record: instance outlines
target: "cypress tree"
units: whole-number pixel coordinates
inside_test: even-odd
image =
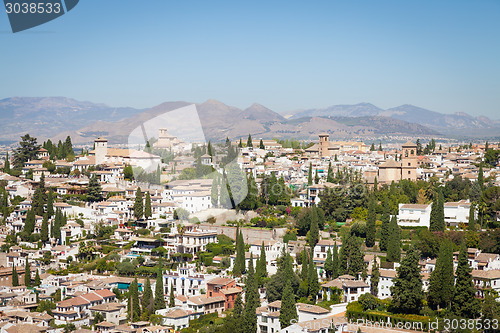
[[[255,333],[257,330],[257,323],[256,310],[259,304],[258,288],[255,279],[255,275],[253,261],[253,257],[251,255],[247,272],[247,279],[246,283],[244,319],[243,326],[243,331],[246,333]]]
[[[332,258],[332,276],[330,276],[334,279],[338,277],[339,275],[339,263],[338,248],[335,240],[335,245],[333,249]]]
[[[400,234],[399,227],[397,224],[397,220],[396,216],[393,216],[390,223],[389,230],[390,234],[389,235],[389,241],[387,247],[387,261],[394,262],[399,262],[401,257]]]
[[[87,190],[87,200],[90,202],[98,202],[103,200],[102,193],[102,189],[100,184],[96,176],[94,175],[90,178]]]
[[[264,140],[260,139],[259,148],[261,149],[265,149],[265,147],[263,143],[263,141]]]
[[[458,259],[458,265],[456,269],[456,277],[455,290],[451,305],[452,312],[456,315],[463,318],[469,318],[473,319],[477,317],[479,310],[479,301],[474,297],[475,293],[474,285],[472,279],[470,266],[468,262],[468,257],[467,248],[465,242],[462,243]]]
[[[309,166],[308,177],[308,181],[307,185],[310,186],[312,186],[313,182],[312,175],[312,163],[310,163]]]
[[[158,310],[166,308],[166,306],[164,296],[163,275],[163,271],[161,261],[161,257],[160,259],[159,268],[158,270],[155,289],[155,297],[154,301],[153,312],[157,312],[155,311]]]
[[[51,190],[50,189],[47,198],[47,212],[48,218],[50,218],[54,215],[53,196],[53,191]]]
[[[362,243],[360,239],[353,235],[349,235],[346,239],[341,248],[339,256],[339,275],[348,274],[357,277],[359,273],[363,271],[364,265],[364,256],[361,251],[361,247]]]
[[[238,148],[242,148],[243,146],[241,137],[238,145]]]
[[[332,255],[330,247],[327,252],[327,255],[324,266],[327,278],[331,278],[333,274],[333,262]]]
[[[368,209],[366,225],[366,242],[365,242],[367,247],[373,247],[375,244],[376,222],[375,202],[374,198],[371,198],[370,201]]]
[[[482,164],[480,164],[478,174],[477,181],[480,187],[481,191],[481,194],[484,190],[484,180],[483,169]]]
[[[6,173],[10,174],[10,161],[8,151],[6,154],[4,166],[3,171]]]
[[[48,229],[48,212],[45,214],[44,214],[41,227],[41,240],[44,244],[45,243],[47,242],[49,238]]]
[[[150,193],[151,192],[147,191],[146,194],[144,210],[144,215],[146,219],[146,220],[152,216],[151,206],[151,202]]]
[[[313,208],[311,212],[311,224],[310,229],[308,233],[308,241],[311,248],[312,250],[317,243],[318,243],[319,239],[319,227],[318,222],[319,224],[317,212],[315,208]]]
[[[310,297],[311,297],[313,302],[317,301],[316,300],[317,295],[320,290],[320,286],[319,284],[316,265],[315,264],[313,258],[309,261],[309,265],[308,280],[309,288],[308,292]],[[311,248],[311,253],[313,253],[312,249]]]
[[[41,282],[41,280],[38,269],[37,268],[34,282],[34,286],[40,286]]]
[[[171,308],[175,307],[175,300],[173,284],[171,282],[171,286],[169,300],[169,307]]]
[[[24,275],[25,281],[25,286],[27,287],[31,287],[31,274],[30,265],[28,261],[28,258],[26,258],[25,265],[25,277]]]
[[[305,249],[301,252],[301,271],[300,276],[302,281],[307,281],[308,277],[309,261],[309,255],[307,249],[303,248]]]
[[[431,274],[428,295],[428,302],[435,310],[449,306],[453,296],[454,290],[453,254],[451,241],[444,240],[441,244],[434,271]]]
[[[382,220],[381,231],[381,236],[380,240],[379,245],[381,251],[387,251],[387,246],[389,241],[390,231],[389,233],[390,225],[390,221],[389,206],[387,198],[384,201],[383,212],[381,220]]]
[[[240,230],[237,238],[236,247],[236,254],[235,263],[233,269],[233,275],[239,276],[242,275],[245,270],[245,246],[243,236],[241,230]]]
[[[249,134],[247,141],[247,147],[253,147],[251,135]]]
[[[19,278],[16,267],[14,266],[13,265],[12,272],[12,286],[14,287],[19,286]]]
[[[243,303],[241,293],[238,293],[238,294],[235,301],[233,309],[233,318],[238,319],[242,317],[243,313]]]
[[[475,211],[474,204],[475,203],[470,203],[469,217],[468,222],[467,230],[476,231]]]
[[[27,212],[25,221],[24,230],[23,231],[29,235],[30,235],[34,232],[35,222],[35,211],[32,209],[31,209]]]
[[[317,168],[315,171],[314,183],[317,184],[319,184],[319,180],[320,180]]]
[[[154,302],[152,289],[149,277],[147,277],[145,285],[143,291],[142,302],[141,302],[143,314],[144,313],[148,310],[148,314],[152,309],[152,306]]]
[[[217,176],[216,175],[212,182],[211,193],[211,202],[213,207],[218,207],[219,201],[219,177]]]
[[[295,298],[291,284],[291,280],[287,280],[284,288],[283,293],[281,305],[279,318],[280,324],[280,328],[283,329],[291,325],[292,325],[292,320],[298,320],[298,315],[295,303]]]
[[[136,191],[136,195],[134,205],[133,207],[134,211],[134,215],[136,219],[137,220],[141,218],[144,214],[144,210],[142,194],[141,189],[139,186]]]
[[[392,312],[408,314],[417,314],[420,312],[424,295],[422,288],[422,280],[419,262],[419,252],[412,246],[408,251],[400,266],[397,269],[397,275],[391,288],[392,297],[391,304]]]
[[[139,296],[138,283],[137,278],[135,278],[129,287],[128,313],[130,318],[132,322],[135,322],[139,320],[141,312],[139,300]]]
[[[263,242],[262,240],[260,255],[257,262],[256,271],[256,275],[257,285],[260,286],[262,285],[262,280],[267,277],[267,268],[266,261],[267,263],[264,240]]]
[[[333,170],[331,166],[331,160],[329,163],[327,177],[327,182],[333,183],[334,181],[334,179]]]
[[[380,278],[380,274],[379,267],[377,261],[377,256],[374,256],[374,259],[372,267],[372,271],[370,279],[371,289],[370,287],[371,294],[377,297],[378,293],[378,285]]]

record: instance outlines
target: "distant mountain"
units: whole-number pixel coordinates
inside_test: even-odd
[[[195,105],[202,128],[206,140],[224,140],[227,136],[231,139],[244,138],[250,133],[255,138],[293,138],[306,140],[317,139],[318,132],[328,132],[332,137],[343,138],[373,138],[387,135],[398,136],[438,136],[442,134],[452,136],[463,135],[479,136],[498,135],[500,131],[500,123],[484,117],[474,117],[461,112],[453,115],[439,113],[410,105],[405,105],[385,110],[368,103],[362,103],[354,105],[337,105],[326,108],[297,111],[288,119],[264,106],[256,103],[243,110],[212,99]],[[156,117],[164,116],[170,112],[194,104],[186,101],[166,102],[145,110],[130,108],[114,108],[106,105],[79,101],[62,97],[33,98],[27,97],[16,97],[0,100],[0,141],[18,140],[21,135],[28,133],[41,139],[52,138],[59,141],[70,135],[74,143],[89,143],[99,136],[107,137],[111,143],[126,143],[131,132],[145,122],[156,122]],[[193,119],[185,119],[181,113],[181,123],[189,127],[180,128],[180,132],[197,125],[191,123]],[[174,123],[168,121],[165,126],[172,133],[179,127]]]
[[[116,121],[130,117],[143,111],[143,110],[131,108],[117,108],[108,106],[104,104],[97,104],[89,102],[84,102],[64,97],[13,97],[0,100],[0,139],[12,139],[17,141],[19,137],[27,133],[40,138],[48,138],[64,130],[73,131],[98,120],[107,121]]]

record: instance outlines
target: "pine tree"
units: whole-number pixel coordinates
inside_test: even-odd
[[[408,251],[405,257],[401,262],[401,264],[397,269],[397,275],[391,288],[392,297],[391,304],[392,312],[407,314],[417,314],[420,312],[424,295],[422,288],[422,280],[419,262],[419,252],[412,246]]]
[[[370,287],[371,294],[377,297],[378,293],[378,285],[380,278],[380,274],[379,267],[377,261],[377,256],[374,256],[374,259],[372,267],[372,271],[370,279],[371,289]]]
[[[12,286],[14,287],[19,286],[19,278],[16,267],[14,266],[13,265],[12,272]]]
[[[463,242],[461,246],[458,261],[458,265],[456,269],[456,275],[455,290],[451,305],[452,312],[459,317],[475,319],[477,317],[479,310],[479,303],[475,297],[475,290],[471,274],[471,269],[468,260],[468,254],[465,242]]]
[[[25,281],[25,286],[27,287],[31,287],[31,274],[30,265],[28,261],[28,258],[26,258],[25,265],[25,277],[24,275]]]
[[[163,271],[161,262],[161,258],[160,260],[159,267],[157,275],[155,290],[155,297],[154,301],[153,312],[157,312],[155,311],[158,310],[166,308],[166,306],[164,296],[163,275]]]
[[[327,256],[325,262],[324,267],[327,278],[331,278],[333,274],[333,262],[332,255],[330,247],[327,252]]]
[[[476,231],[475,211],[474,203],[470,203],[469,217],[468,222],[467,230]]]
[[[260,139],[259,148],[261,149],[265,149],[265,147],[262,139]]]
[[[312,175],[312,165],[310,162],[309,166],[308,177],[308,181],[307,185],[310,186],[312,186],[313,182]]]
[[[389,240],[387,246],[387,261],[394,262],[399,262],[401,255],[400,232],[399,227],[397,224],[397,220],[396,216],[393,216],[390,223],[389,228]]]
[[[290,280],[287,280],[283,292],[279,318],[280,324],[280,328],[283,329],[291,325],[292,325],[292,321],[298,320],[298,315],[295,303],[295,298],[291,284]]]
[[[429,231],[445,231],[444,212],[444,204],[441,191],[438,190],[434,199],[431,210],[430,220],[430,224]]]
[[[38,269],[37,268],[34,282],[34,286],[38,286],[36,287],[40,286],[41,282],[41,280]]]
[[[100,184],[96,176],[94,175],[90,178],[87,190],[87,200],[90,202],[98,202],[103,200],[102,191],[101,185]]]
[[[54,211],[53,200],[54,200],[53,195],[53,191],[51,190],[50,189],[47,198],[47,210],[46,212],[48,216],[48,218],[50,218],[54,215]]]
[[[131,322],[135,322],[139,320],[140,318],[141,312],[139,300],[139,294],[138,283],[137,278],[135,278],[129,287],[128,311],[128,312]]]
[[[171,283],[170,293],[169,300],[169,307],[171,308],[175,307],[175,298],[173,284]]]
[[[311,298],[314,303],[316,300],[317,295],[320,289],[318,278],[316,265],[314,262],[313,258],[309,261],[309,265],[308,280],[309,288],[308,293]],[[312,249],[311,248],[311,253],[313,253]]]
[[[441,244],[434,271],[431,274],[428,295],[428,301],[431,307],[439,309],[449,306],[453,296],[454,290],[453,253],[452,245],[450,241],[446,240]]]
[[[374,198],[371,198],[370,201],[368,208],[367,218],[366,225],[366,242],[365,242],[367,247],[373,247],[375,244],[376,222],[376,211],[375,202]]]
[[[390,221],[389,206],[387,198],[386,198],[384,202],[382,218],[381,217],[382,222],[381,229],[381,235],[379,245],[381,251],[387,251],[387,246],[389,241],[390,233],[389,231]]]
[[[146,194],[144,210],[144,216],[146,219],[146,220],[152,216],[151,203],[151,199],[149,190],[148,192],[147,190]]]
[[[142,194],[141,189],[139,186],[136,191],[136,195],[134,205],[133,207],[134,211],[134,216],[136,219],[137,220],[143,217],[144,213],[144,208]]]
[[[251,135],[249,134],[247,141],[247,147],[253,147]]]
[[[153,294],[149,277],[147,277],[145,285],[143,290],[142,303],[141,301],[142,309],[143,313],[148,312],[148,315],[152,308],[154,302],[153,295]]]
[[[41,227],[41,235],[40,233],[41,240],[44,244],[45,243],[49,240],[49,236],[48,231],[49,233],[48,226],[48,213],[44,214]]]

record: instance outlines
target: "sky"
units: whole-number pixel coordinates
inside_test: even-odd
[[[500,0],[466,1],[361,0],[343,1],[233,1],[107,0],[82,0],[73,10],[57,19],[38,27],[15,34],[11,32],[6,13],[0,11],[0,99],[15,96],[62,96],[116,106],[151,107],[166,101],[202,102],[212,98],[243,109],[256,101],[277,112],[367,102],[382,108],[411,104],[443,113],[466,112],[473,115],[485,115],[496,119],[500,118]]]

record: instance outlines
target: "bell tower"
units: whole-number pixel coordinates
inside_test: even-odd
[[[409,140],[408,142],[402,145],[402,157],[401,164],[402,168],[401,171],[401,179],[406,179],[414,181],[418,180],[417,179],[417,175],[416,171],[417,167],[417,145]]]

